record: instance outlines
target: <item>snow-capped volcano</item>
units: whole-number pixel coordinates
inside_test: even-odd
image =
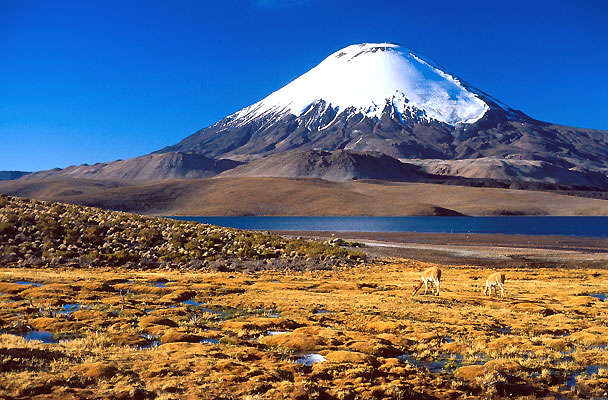
[[[488,157],[494,159],[544,161],[565,169],[579,168],[606,173],[608,169],[608,136],[606,132],[560,126],[535,120],[521,112],[510,108],[408,48],[388,43],[351,45],[332,54],[311,70],[265,98],[187,137],[177,144],[162,149],[157,153],[174,152],[195,153],[214,158],[225,158],[245,162],[288,151],[308,152],[317,150],[328,151],[379,152],[398,159],[466,160]]]
[[[361,179],[436,182],[445,177],[467,178],[463,184],[533,187],[543,184],[561,188],[605,190],[608,186],[608,132],[555,125],[535,120],[505,105],[448,72],[437,64],[404,47],[389,43],[371,44],[351,45],[332,54],[315,67],[292,82],[261,100],[187,137],[178,143],[146,156],[100,164],[77,166],[29,174],[23,180],[100,179],[115,187],[117,181],[135,182],[208,177],[218,175],[218,179],[240,177],[264,177],[317,178],[334,181]]]
[[[332,54],[317,66],[286,86],[257,103],[240,111],[235,117],[243,122],[270,114],[292,114],[299,117],[317,102],[324,101],[325,107],[331,108],[338,113],[348,110],[351,114],[360,113],[368,117],[380,118],[387,104],[399,115],[416,116],[428,120],[432,119],[452,125],[475,122],[483,116],[489,107],[475,92],[467,89],[460,81],[407,48],[390,43],[372,44],[350,45]]]

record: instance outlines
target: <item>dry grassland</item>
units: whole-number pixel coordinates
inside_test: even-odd
[[[393,258],[364,266],[329,271],[230,273],[160,271],[154,272],[114,269],[0,269],[0,326],[0,398],[21,399],[153,399],[280,399],[535,398],[606,398],[608,389],[608,302],[602,301],[608,291],[608,271],[584,269],[506,269],[505,299],[482,296],[482,283],[491,271],[475,267],[443,265],[441,296],[410,295],[421,271],[432,264]],[[23,339],[33,331],[46,331],[55,335],[44,338],[51,343]]]
[[[93,206],[110,209],[157,215],[362,215],[370,216],[391,215],[454,215],[459,213],[466,215],[608,215],[608,201],[561,195],[545,192],[489,188],[478,188],[431,184],[360,181],[332,182],[316,179],[262,178],[212,178],[210,179],[172,180],[143,184],[123,182],[83,180],[34,180],[0,182],[0,193]]]

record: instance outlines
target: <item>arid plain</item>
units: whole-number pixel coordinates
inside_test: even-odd
[[[577,268],[576,261],[562,267],[548,259],[544,264],[486,265],[484,258],[446,259],[430,262],[391,256],[373,246],[353,247],[350,239],[341,247],[324,239],[308,241],[113,212],[93,208],[2,197],[0,211],[3,265],[0,269],[0,326],[0,398],[147,399],[258,399],[557,398],[606,398],[608,390],[608,302],[608,270],[601,264]],[[411,295],[422,270],[435,265],[442,269],[441,295]],[[498,268],[506,274],[505,298],[483,296],[485,277]],[[577,254],[572,260],[597,257],[605,251],[599,243],[567,250]],[[534,250],[533,242],[517,247]],[[163,260],[156,264],[149,261],[156,256]],[[503,244],[506,254],[515,250]],[[458,243],[445,244],[457,249]]]
[[[462,215],[486,216],[503,215],[568,215],[572,216],[591,215],[608,215],[608,204],[605,200],[558,194],[560,192],[459,186],[418,183],[363,180],[343,182],[330,182],[322,179],[302,178],[244,178],[220,177],[205,179],[176,179],[157,182],[144,182],[74,179],[20,180],[0,182],[0,192],[8,195],[63,202],[152,215],[225,215],[320,216],[353,215],[376,216],[425,216]]]

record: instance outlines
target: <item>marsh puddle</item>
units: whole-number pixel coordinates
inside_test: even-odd
[[[204,302],[196,302],[195,300],[191,299],[189,300],[183,301],[180,303],[196,307],[201,306],[207,304]]]
[[[74,334],[68,335],[63,334],[61,335],[56,335],[50,332],[44,331],[29,331],[27,332],[6,332],[13,335],[21,337],[28,341],[40,341],[43,343],[52,344],[59,343],[60,341],[73,340],[78,336]]]
[[[334,313],[334,312],[326,310],[327,309],[315,309],[313,313],[313,315],[335,314]]]
[[[219,344],[219,339],[204,339],[199,342],[201,343],[218,344]]]
[[[599,372],[599,366],[587,366],[584,371],[577,372],[570,375],[569,379],[567,380],[566,385],[569,388],[573,388],[576,386],[578,377],[584,374],[587,376],[590,376]]]
[[[18,335],[29,341],[41,341],[44,343],[58,343],[59,339],[50,332],[42,331],[31,331]]]
[[[425,369],[432,373],[448,372],[452,372],[459,367],[463,365],[464,358],[462,355],[458,355],[450,357],[442,357],[438,360],[425,360],[417,359],[410,354],[404,354],[396,358],[403,362],[406,362],[419,368]]]
[[[89,306],[84,306],[80,304],[64,304],[60,310],[56,312],[57,314],[66,315],[70,315],[74,312],[83,309],[88,309],[91,307]]]
[[[271,309],[259,308],[261,309],[256,309],[252,311],[248,312],[248,314],[255,315],[257,315],[269,318],[280,318],[281,316],[280,312],[276,309],[275,308]]]
[[[266,334],[268,336],[272,336],[284,334],[291,333],[291,331],[267,331]]]
[[[154,335],[141,335],[141,337],[145,338],[151,341],[149,344],[141,346],[137,346],[138,350],[155,348],[160,346],[162,344],[158,337]]]
[[[201,312],[204,314],[212,314],[212,316],[220,320],[224,321],[230,318],[231,318],[231,314],[228,312],[217,310],[216,310],[209,308],[201,308],[197,310]]]
[[[446,361],[444,360],[435,361],[419,360],[415,358],[409,354],[404,354],[397,357],[400,361],[408,363],[417,367],[426,369],[431,372],[436,373],[440,372],[444,370],[446,365]]]
[[[170,280],[168,281],[148,281],[147,283],[155,287],[160,288],[166,288],[166,284],[169,283],[174,282],[178,282],[175,280]]]
[[[296,358],[296,363],[309,366],[315,363],[322,362],[326,361],[326,360],[321,354],[315,353],[299,353],[295,355],[300,358]]]
[[[20,285],[32,285],[38,287],[40,287],[44,285],[45,284],[39,283],[37,283],[29,281],[14,281],[16,282],[12,282],[12,283]]]
[[[607,294],[605,293],[600,293],[598,294],[588,294],[588,296],[596,298],[602,301],[606,301],[607,297]]]

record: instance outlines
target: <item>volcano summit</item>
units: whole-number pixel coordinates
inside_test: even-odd
[[[461,123],[471,123],[480,119],[488,109],[488,105],[478,98],[478,94],[467,90],[459,81],[406,48],[391,44],[364,44],[350,46],[333,54],[315,68],[265,99],[242,111],[237,118],[253,119],[267,115],[293,114],[299,117],[303,115],[319,102],[323,102],[324,108],[323,112],[330,110],[337,115],[345,112],[350,116],[359,113],[367,117],[380,118],[387,107],[399,117],[414,118],[427,121],[434,120],[453,125]]]

